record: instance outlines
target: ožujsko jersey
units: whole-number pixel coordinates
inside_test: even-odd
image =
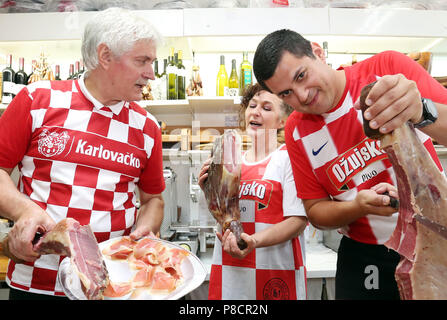
[[[268,247],[254,249],[243,259],[233,258],[223,250],[220,240],[216,237],[209,286],[209,299],[218,299],[287,300],[306,299],[306,276],[304,238],[302,234],[297,237],[280,244]],[[268,228],[290,216],[306,216],[302,202],[296,197],[296,191],[289,159],[285,145],[283,145],[261,161],[254,163],[246,162],[244,154],[241,171],[241,179],[239,191],[239,204],[244,232],[250,235]]]
[[[57,222],[68,217],[78,220],[82,225],[90,224],[99,243],[113,237],[129,234],[136,218],[136,201],[135,190],[137,185],[146,193],[157,194],[162,192],[165,187],[162,170],[161,132],[155,118],[134,102],[122,102],[106,108],[89,94],[82,79],[74,81],[45,81],[33,83],[21,90],[0,119],[0,167],[13,168],[18,164],[20,175],[18,189],[40,206]],[[33,263],[17,264],[9,262],[6,283],[15,288],[37,293],[64,295],[56,279],[61,256],[56,255],[44,255]]]
[[[415,80],[422,97],[429,98],[436,102],[447,104],[447,90],[435,80],[419,65],[403,54],[392,51],[386,51],[344,69],[346,74],[346,86],[338,105],[324,115],[303,114],[295,111],[289,116],[286,126],[286,142],[293,169],[298,195],[302,199],[316,199],[330,197],[337,201],[352,201],[360,190],[369,188],[381,182],[386,182],[396,185],[395,174],[385,152],[380,149],[379,142],[366,137],[363,130],[363,119],[360,111],[352,107],[359,97],[361,89],[366,85],[385,75],[402,73],[406,78]],[[340,232],[357,241],[372,244],[382,244],[388,240],[396,225],[397,213],[389,217],[374,215],[368,215],[340,229]],[[442,169],[430,137],[417,130],[418,135],[441,171]]]

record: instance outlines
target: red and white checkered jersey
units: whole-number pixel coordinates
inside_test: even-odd
[[[346,74],[346,86],[339,104],[327,113],[322,115],[303,114],[296,111],[289,116],[286,126],[286,142],[291,161],[299,198],[304,199],[316,199],[328,197],[340,201],[349,201],[354,199],[360,190],[369,188],[381,182],[386,182],[396,185],[396,176],[386,153],[380,149],[379,142],[366,137],[363,130],[363,119],[360,111],[353,107],[354,102],[359,98],[361,89],[366,85],[385,75],[401,73],[409,79],[415,80],[422,97],[429,98],[436,102],[447,103],[447,91],[419,65],[403,54],[391,50],[377,55],[344,69]],[[389,217],[374,215],[367,215],[340,229],[340,232],[357,241],[372,244],[383,244],[390,236],[396,225],[397,213]],[[441,166],[430,137],[417,130],[418,135],[441,171]]]
[[[233,258],[223,250],[220,240],[216,237],[211,270],[209,289],[209,299],[243,299],[272,300],[281,299],[285,300],[306,299],[306,276],[304,238],[302,234],[297,237],[277,245],[261,248],[256,248],[243,259]],[[296,195],[296,190],[289,158],[284,144],[262,161],[251,163],[246,162],[244,154],[241,172],[241,181],[239,191],[239,205],[241,213],[241,220],[244,232],[250,235],[266,229],[290,216],[305,216],[305,211],[301,201]]]
[[[106,108],[89,94],[82,79],[74,81],[45,81],[33,83],[22,89],[8,107],[0,119],[0,167],[13,168],[18,165],[20,176],[18,186],[19,190],[39,205],[57,222],[68,217],[76,219],[83,225],[90,224],[99,243],[110,238],[129,234],[136,218],[136,185],[146,193],[155,194],[161,193],[165,186],[163,176],[161,134],[157,120],[134,102],[122,102]],[[56,255],[44,255],[33,263],[17,264],[10,262],[7,273],[7,282],[12,287],[37,293],[63,295],[61,288],[56,282],[59,263],[63,257]]]

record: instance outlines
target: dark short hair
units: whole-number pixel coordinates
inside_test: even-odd
[[[298,58],[305,56],[315,58],[312,49],[311,42],[303,37],[297,32],[287,29],[280,29],[269,34],[258,44],[254,57],[253,64],[254,74],[258,83],[260,83],[264,89],[270,91],[270,89],[265,85],[265,81],[272,77],[283,54],[286,51],[292,54]]]

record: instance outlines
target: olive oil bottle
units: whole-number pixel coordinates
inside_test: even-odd
[[[253,81],[252,78],[253,68],[251,64],[248,60],[248,52],[243,52],[243,60],[240,66],[240,88],[239,93],[242,97],[244,91],[247,86],[251,85]]]

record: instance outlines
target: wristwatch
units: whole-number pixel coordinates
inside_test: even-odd
[[[438,116],[437,108],[436,107],[432,100],[426,98],[422,98],[422,105],[423,109],[422,116],[422,120],[418,123],[414,124],[415,129],[416,128],[422,128],[433,123],[437,120]]]

